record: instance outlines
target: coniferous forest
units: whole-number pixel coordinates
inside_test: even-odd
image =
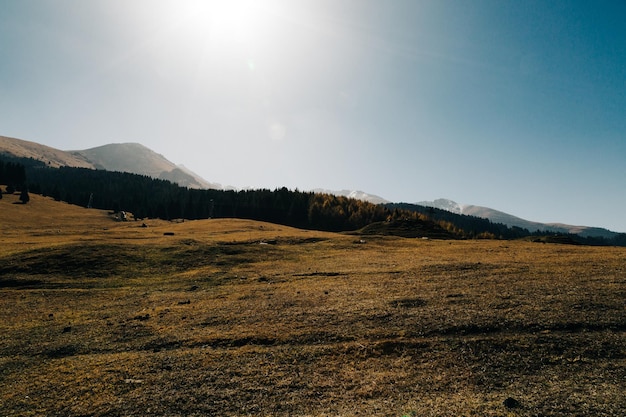
[[[434,208],[402,203],[379,205],[346,197],[287,189],[227,190],[203,190],[181,187],[168,181],[135,174],[70,167],[52,168],[35,159],[0,156],[0,184],[5,184],[11,192],[25,190],[72,204],[106,210],[131,212],[135,219],[149,218],[173,219],[240,218],[271,222],[300,228],[330,231],[353,231],[378,222],[403,222],[404,226],[432,230],[439,236],[445,235],[451,238],[487,238],[510,239],[549,234],[544,232],[531,233],[527,230],[491,222],[487,219],[458,214]],[[626,234],[621,234],[612,239],[583,237],[576,235],[567,235],[567,242],[581,244],[626,246]]]
[[[265,189],[236,191],[232,190],[200,190],[181,187],[168,181],[135,174],[69,167],[51,168],[36,160],[19,158],[4,158],[3,166],[10,167],[12,173],[16,165],[22,168],[23,176],[15,179],[0,181],[0,183],[14,183],[17,191],[26,186],[30,192],[52,197],[56,200],[86,207],[133,213],[135,218],[187,219],[191,220],[224,217],[260,220],[302,228],[335,231],[355,230],[373,222],[386,221],[391,211],[385,207],[358,200],[326,194],[318,194],[283,188],[272,190]]]

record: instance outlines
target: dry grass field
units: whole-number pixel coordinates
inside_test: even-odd
[[[18,196],[3,196],[0,209],[0,416],[567,416],[626,416],[626,248],[568,246],[515,241],[448,241],[322,233],[250,221],[221,219],[175,223],[160,221],[116,222],[105,212],[80,208],[33,195],[27,205],[15,204]]]

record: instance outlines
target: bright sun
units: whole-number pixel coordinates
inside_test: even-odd
[[[262,32],[267,29],[267,10],[262,7],[259,1],[247,0],[196,0],[186,3],[187,24],[193,26],[195,31],[201,31],[205,39],[220,43],[231,44],[249,44]]]

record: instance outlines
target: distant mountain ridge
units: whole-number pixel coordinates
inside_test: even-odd
[[[345,190],[336,191],[318,188],[316,189],[310,190],[315,193],[329,194],[338,196],[342,196],[355,199],[369,202],[375,204],[386,204],[391,202],[379,196],[370,194],[369,194],[359,190]]]
[[[161,155],[138,143],[114,143],[84,150],[64,151],[34,142],[8,137],[0,136],[0,154],[5,154],[16,157],[22,157],[36,159],[56,168],[64,166],[126,172],[167,180],[185,187],[201,189],[222,189],[221,184],[211,183],[183,166],[174,164]]]
[[[92,164],[85,160],[83,156],[73,154],[34,142],[2,136],[0,136],[0,154],[4,154],[16,157],[30,158],[44,162],[48,166],[56,168],[63,166],[69,166],[83,168],[94,168]]]
[[[219,184],[208,182],[183,166],[174,164],[161,155],[138,143],[114,143],[84,150],[64,151],[34,142],[4,136],[0,136],[0,154],[24,158],[30,158],[41,161],[47,165],[56,168],[64,166],[126,172],[167,180],[178,185],[191,188],[225,190],[233,187],[223,187]],[[530,221],[490,208],[472,205],[461,205],[452,200],[442,198],[432,201],[424,201],[415,203],[422,206],[439,208],[453,213],[467,215],[487,219],[492,222],[529,230],[530,232],[543,231],[555,233],[574,234],[584,237],[600,237],[610,239],[620,234],[603,228],[584,226],[576,226],[558,223],[543,223]],[[391,202],[381,197],[361,191],[347,190],[334,191],[322,189],[315,189],[311,192],[330,194],[352,198],[376,204],[387,204]]]
[[[161,155],[138,143],[114,143],[84,150],[71,151],[71,154],[81,157],[93,164],[94,168],[112,171],[128,172],[171,181],[185,187],[201,189],[221,189],[221,184],[211,183],[186,168],[171,162]]]
[[[554,233],[571,234],[575,234],[584,237],[601,237],[610,239],[620,234],[604,228],[585,226],[577,226],[558,223],[544,223],[531,221],[520,218],[507,213],[486,207],[471,205],[462,205],[454,201],[444,198],[431,201],[422,201],[415,204],[424,206],[437,208],[449,211],[454,213],[467,215],[489,219],[491,222],[504,224],[510,227],[518,227],[529,230],[530,232],[543,231]]]

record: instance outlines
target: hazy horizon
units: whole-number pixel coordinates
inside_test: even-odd
[[[528,220],[603,227],[626,233],[626,202],[626,85],[626,3],[615,1],[389,1],[351,0],[185,1],[59,0],[54,2],[0,0],[0,135],[33,141],[64,150],[92,148],[110,143],[137,142],[194,171],[208,181],[237,187],[360,190],[397,202],[431,201],[443,197],[462,203],[490,207]]]

